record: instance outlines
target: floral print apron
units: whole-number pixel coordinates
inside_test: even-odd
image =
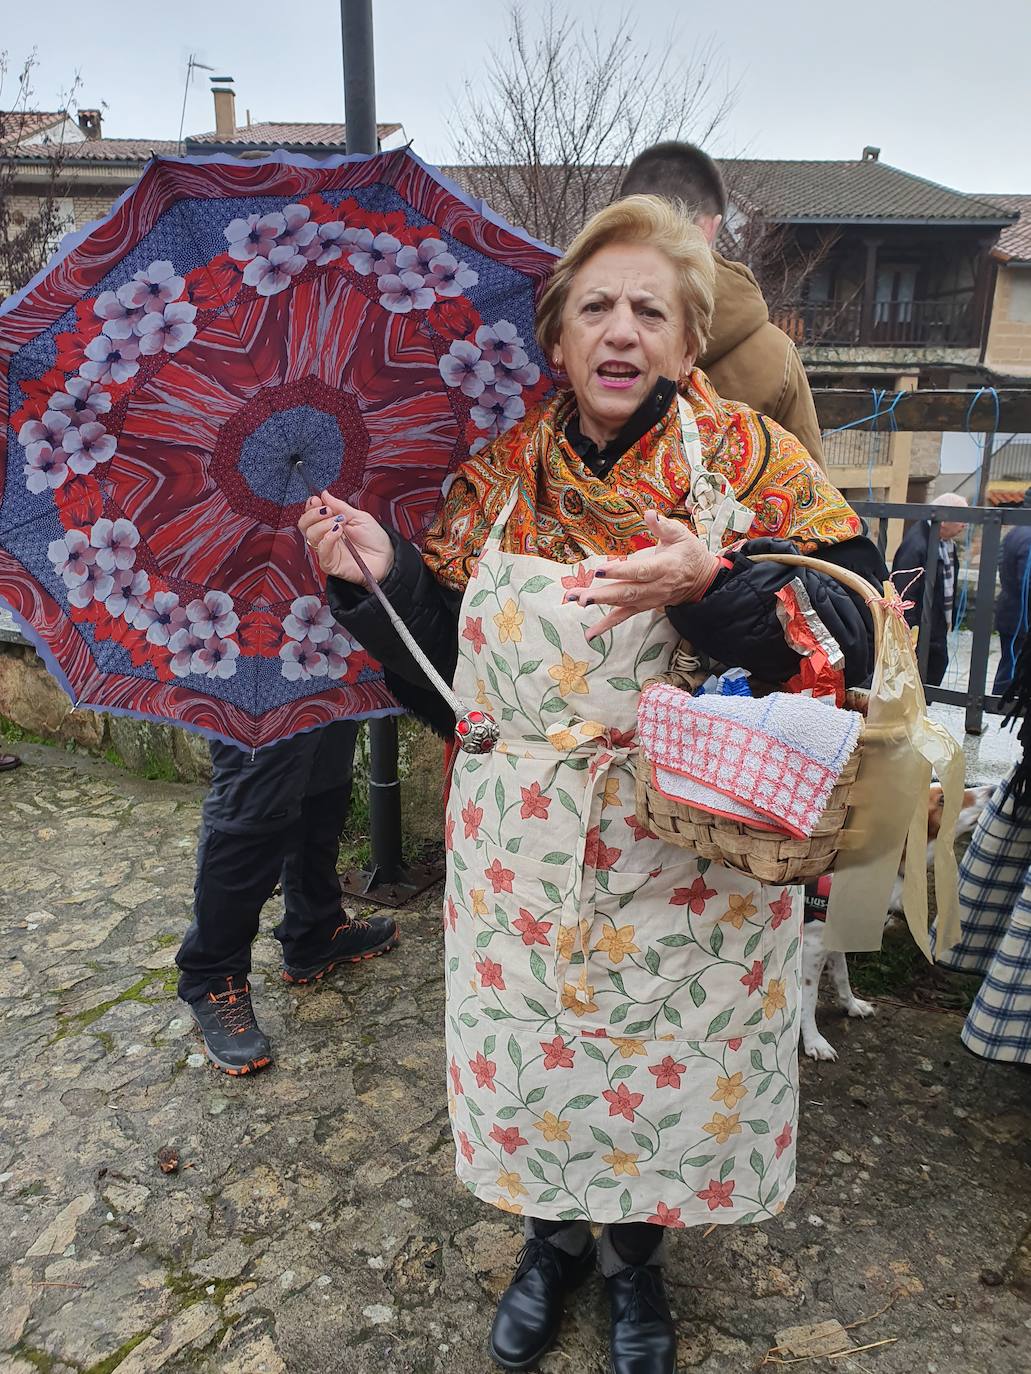
[[[651,837],[635,820],[633,742],[640,687],[666,668],[678,637],[663,613],[641,613],[588,644],[583,630],[605,610],[562,604],[566,590],[587,584],[599,557],[572,566],[499,550],[514,494],[490,533],[462,603],[455,691],[495,715],[502,737],[494,755],[457,757],[447,813],[448,870],[445,909],[449,1098],[459,1177],[480,1198],[505,1210],[544,1218],[643,1221],[671,1226],[760,1220],[780,1211],[794,1184],[798,1095],[796,1018],[800,983],[801,889],[767,886]]]

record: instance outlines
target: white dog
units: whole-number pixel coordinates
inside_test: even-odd
[[[824,947],[823,928],[832,877],[826,876],[806,888],[803,945],[803,981],[800,1035],[805,1055],[818,1060],[837,1060],[837,1051],[819,1031],[815,1021],[820,981],[825,967],[829,968],[840,1005],[849,1017],[866,1018],[875,1014],[874,1005],[855,997],[850,984],[846,956],[839,952],[828,952]],[[990,784],[965,790],[956,830],[957,839],[971,834],[994,789]],[[930,788],[926,861],[928,868],[933,865],[934,848],[940,829],[943,800],[941,786],[936,784]],[[906,858],[904,853],[893,889],[886,921],[902,911],[901,901]]]

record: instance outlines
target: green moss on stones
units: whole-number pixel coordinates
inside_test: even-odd
[[[165,1272],[164,1286],[174,1294],[180,1303],[179,1312],[200,1302],[210,1302],[221,1310],[229,1293],[239,1284],[239,1278],[225,1279],[200,1279],[189,1271],[167,1266]]]
[[[142,1343],[151,1333],[152,1328],[137,1334],[130,1338],[108,1356],[84,1370],[82,1374],[112,1374],[134,1349]]]
[[[114,1007],[127,1002],[136,1002],[151,1006],[165,1000],[165,995],[174,991],[177,977],[176,970],[157,969],[149,971],[133,984],[114,997],[82,1012],[58,1016],[59,1027],[51,1045],[69,1036],[80,1034],[90,1028]],[[160,985],[163,995],[158,997],[145,995],[155,984]],[[93,1032],[104,1042],[111,1039],[106,1031]],[[105,1048],[114,1049],[112,1041]]]

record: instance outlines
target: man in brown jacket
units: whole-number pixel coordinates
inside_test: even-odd
[[[751,271],[742,263],[729,261],[714,251],[716,270],[714,319],[708,349],[698,361],[722,397],[743,402],[774,419],[797,438],[821,467],[825,466],[820,429],[808,380],[794,344],[785,333],[770,322],[766,303]],[[666,142],[647,148],[627,167],[619,195],[655,194],[680,203],[713,245],[726,212],[726,193],[719,170],[711,158],[690,143]]]

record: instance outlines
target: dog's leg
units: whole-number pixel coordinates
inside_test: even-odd
[[[817,1060],[835,1060],[838,1056],[833,1047],[819,1032],[816,1022],[816,1014],[820,980],[827,957],[823,939],[823,922],[812,921],[804,924],[803,945],[803,982],[801,1002],[801,1021],[800,1030],[803,1048],[806,1055]]]
[[[855,997],[850,984],[846,957],[844,953],[835,952],[826,956],[840,1003],[850,1017],[867,1018],[875,1015],[875,1007],[869,1003]]]

